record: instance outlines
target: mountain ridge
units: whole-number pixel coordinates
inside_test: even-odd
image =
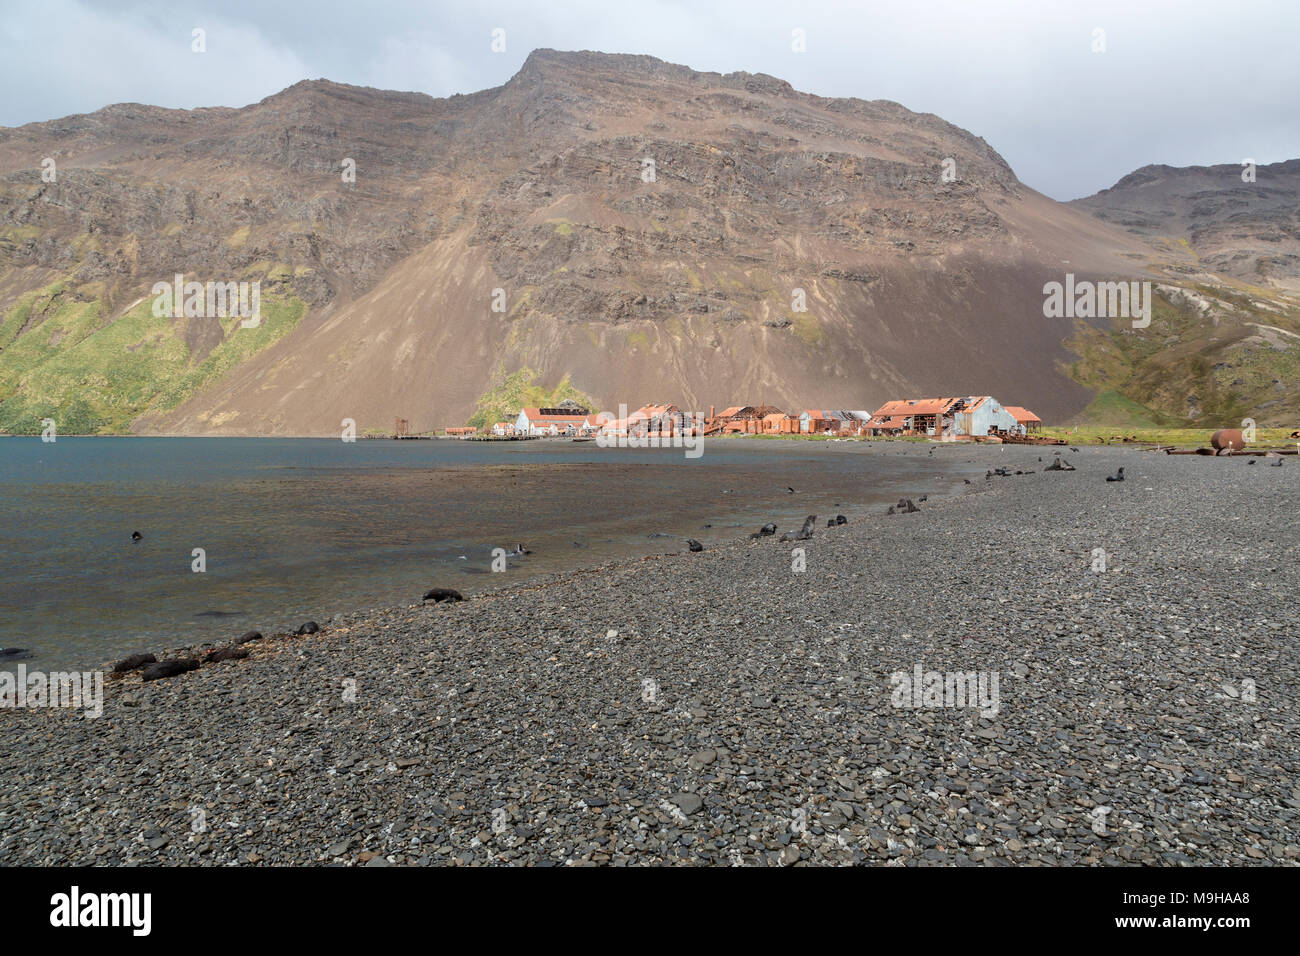
[[[539,50],[501,87],[443,98],[307,79],[246,107],[183,112],[125,105],[0,132],[0,428],[24,427],[69,399],[71,375],[106,430],[169,434],[337,434],[341,417],[380,431],[402,416],[418,431],[464,422],[490,390],[521,369],[534,370],[544,391],[566,381],[607,408],[659,399],[698,409],[762,396],[788,406],[866,407],[906,393],[992,393],[1057,420],[1081,413],[1096,393],[1071,374],[1077,329],[1042,318],[1042,284],[1071,271],[1100,278],[1149,277],[1195,265],[1184,249],[1159,249],[1085,209],[1058,203],[1029,188],[982,137],[886,100],[818,98],[766,74],[701,72],[641,55]],[[241,341],[237,323],[143,317],[149,286],[180,272],[198,279],[259,281],[282,319],[258,341]],[[113,374],[125,351],[163,356],[134,383]],[[40,183],[40,156],[58,162],[58,183]],[[355,160],[355,183],[340,176],[346,159]],[[500,289],[506,311],[491,311]]]

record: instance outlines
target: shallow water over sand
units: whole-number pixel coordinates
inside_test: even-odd
[[[417,601],[427,587],[448,585],[466,593],[614,559],[685,550],[687,535],[709,545],[741,537],[770,520],[793,530],[807,513],[825,517],[943,490],[975,469],[956,448],[931,457],[920,447],[891,443],[838,443],[732,439],[707,442],[703,456],[688,460],[680,449],[608,449],[576,442],[342,441],[321,439],[61,438],[55,443],[0,438],[0,647],[33,648],[39,666],[93,665],[126,653],[228,639],[252,628],[268,633],[343,611]],[[522,542],[533,554],[509,559],[506,572],[492,574],[492,548],[512,549]],[[196,547],[205,551],[206,573],[192,571]]]

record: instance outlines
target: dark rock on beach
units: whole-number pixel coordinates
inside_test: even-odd
[[[236,660],[248,658],[251,652],[246,648],[233,646],[217,649],[207,654],[204,659],[204,663],[214,663],[229,660]]]
[[[170,659],[146,666],[142,673],[142,680],[147,682],[167,678],[198,669],[201,663],[195,659]]]
[[[157,658],[152,653],[140,653],[131,655],[119,661],[114,665],[113,670],[116,673],[123,673],[143,668],[147,665],[157,663]]]

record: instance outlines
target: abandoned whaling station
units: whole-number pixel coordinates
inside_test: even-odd
[[[749,435],[809,435],[841,437],[900,437],[919,436],[952,441],[1031,441],[1043,426],[1040,417],[1024,407],[1003,404],[988,395],[890,400],[875,410],[811,409],[791,413],[766,403],[730,406],[719,411],[712,405],[706,413],[684,411],[674,404],[652,403],[630,411],[622,405],[618,414],[595,413],[570,400],[550,408],[524,407],[513,421],[499,421],[483,429],[470,425],[441,428],[438,433],[449,437],[514,440],[551,437],[585,439],[603,436],[687,435],[702,436]],[[413,433],[407,420],[398,418],[394,438],[430,437]]]

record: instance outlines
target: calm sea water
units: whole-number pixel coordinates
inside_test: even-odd
[[[472,591],[621,557],[683,550],[686,535],[710,543],[734,539],[772,519],[791,528],[808,512],[824,516],[949,487],[935,461],[897,453],[897,445],[740,440],[713,441],[698,460],[672,449],[601,449],[593,443],[538,441],[515,443],[171,438],[0,438],[0,647],[30,648],[41,667],[93,666],[131,652],[226,640],[252,628],[268,633],[342,611],[414,602],[432,585]],[[534,554],[510,561],[506,573],[491,573],[492,549],[523,543]],[[206,553],[206,572],[193,571],[195,548]]]

